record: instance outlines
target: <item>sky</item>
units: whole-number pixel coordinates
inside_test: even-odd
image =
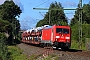
[[[44,18],[44,16],[47,11],[48,10],[33,10],[33,8],[49,8],[49,7],[51,3],[57,1],[55,2],[60,2],[62,5],[62,7],[67,8],[77,8],[77,6],[79,2],[79,0],[13,0],[15,3],[16,4],[19,6],[22,11],[22,13],[21,13],[19,18],[17,17],[20,22],[21,28],[22,29],[29,29],[35,27],[38,21]],[[66,13],[66,17],[69,19],[73,18],[73,16],[75,11],[70,11],[72,10],[68,11],[63,11]],[[85,4],[89,3],[90,0],[83,0],[83,4]],[[4,4],[2,3],[6,0],[0,0],[0,4]]]

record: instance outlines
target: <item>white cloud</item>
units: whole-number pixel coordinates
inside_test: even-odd
[[[64,7],[77,7],[77,3],[76,3],[72,1],[65,1],[63,4]]]
[[[0,0],[0,5],[3,4],[5,0]]]
[[[66,2],[66,5],[68,5],[76,7],[77,6],[76,3],[72,2]]]

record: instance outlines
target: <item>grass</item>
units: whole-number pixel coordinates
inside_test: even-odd
[[[79,45],[77,41],[73,40],[72,39],[71,45],[71,49],[78,49],[79,48],[78,44]]]
[[[72,40],[71,45],[71,49],[80,49],[79,44],[79,42],[75,40]],[[82,47],[81,48],[82,50],[86,50],[86,48],[85,43],[82,43]]]
[[[59,60],[57,56],[54,54],[50,54],[50,55],[43,59],[44,60],[50,60],[54,59],[55,60]]]
[[[8,51],[10,54],[10,56],[11,60],[28,60],[26,55],[22,54],[23,51],[17,47],[15,46],[8,46]]]
[[[29,57],[31,60],[35,60],[37,58],[35,54],[34,54]]]

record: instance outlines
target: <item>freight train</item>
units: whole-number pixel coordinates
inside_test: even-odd
[[[58,48],[65,49],[69,49],[71,45],[71,31],[70,26],[65,26],[55,25],[51,26],[47,25],[43,25],[45,26],[33,28],[29,30],[24,31],[22,34],[22,42],[27,43],[33,44],[37,44],[44,47],[45,46],[52,46],[56,47],[57,50]]]

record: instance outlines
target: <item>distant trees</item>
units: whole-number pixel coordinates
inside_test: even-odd
[[[85,23],[90,24],[90,4],[84,4],[82,8],[83,9],[82,12],[82,20],[83,18],[82,23]],[[79,10],[80,12],[79,8],[79,4],[76,12],[75,10],[75,14],[74,17],[71,22],[71,25],[74,25],[78,23],[79,19],[79,12],[80,14]]]
[[[90,28],[90,4],[84,4],[82,8],[82,34],[83,38],[82,36],[83,42],[85,42],[85,38],[90,38],[90,32],[89,34]],[[75,40],[79,40],[79,29],[81,29],[77,26],[79,26],[79,4],[76,12],[75,10],[75,13],[74,18],[72,18],[70,25],[71,25],[72,33],[72,39]]]
[[[63,7],[62,7],[61,3],[57,3],[55,0],[55,2],[50,4],[49,10],[46,14],[44,18],[45,19],[40,20],[37,24],[36,26],[41,26],[46,24],[50,25],[58,24],[64,25],[68,25],[67,19],[64,13]],[[49,17],[50,19],[50,24],[49,23]],[[60,10],[55,10],[55,9],[59,9]]]
[[[83,23],[85,23],[90,24],[90,4],[84,4],[83,7]]]

